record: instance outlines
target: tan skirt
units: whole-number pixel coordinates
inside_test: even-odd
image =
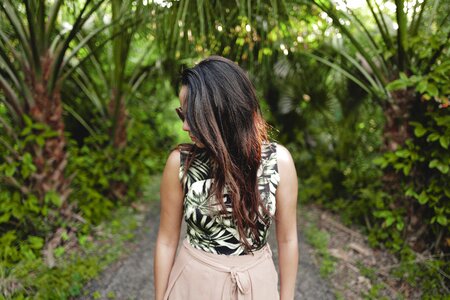
[[[279,299],[278,288],[278,276],[272,258],[272,253],[268,244],[266,246],[250,255],[232,256],[214,254],[193,248],[185,239],[175,260],[169,279],[168,287],[165,293],[164,300],[272,300]]]

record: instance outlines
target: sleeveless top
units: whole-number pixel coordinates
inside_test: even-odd
[[[183,204],[183,212],[187,227],[187,240],[194,248],[215,254],[234,255],[242,255],[247,254],[244,247],[240,241],[238,230],[232,218],[231,200],[228,196],[226,186],[224,190],[224,198],[227,214],[220,214],[220,204],[214,200],[214,195],[209,196],[209,191],[213,183],[211,162],[205,150],[199,149],[184,178],[184,166],[189,155],[189,151],[181,150],[179,177],[184,188],[185,194]],[[264,143],[262,147],[261,162],[257,173],[259,190],[263,204],[271,215],[267,217],[265,221],[258,220],[258,230],[260,242],[252,251],[260,250],[267,242],[268,230],[276,209],[276,203],[275,194],[280,178],[277,165],[276,143]],[[247,238],[250,245],[256,245],[256,241]]]

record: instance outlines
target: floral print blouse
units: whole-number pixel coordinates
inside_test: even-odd
[[[231,201],[227,195],[226,187],[224,191],[224,201],[228,214],[219,214],[220,204],[212,205],[214,196],[208,197],[213,180],[211,163],[206,151],[199,150],[196,154],[187,173],[183,178],[184,166],[190,152],[181,150],[181,161],[179,177],[184,187],[185,193],[183,208],[184,208],[184,216],[187,226],[187,241],[195,248],[211,253],[229,255],[240,255],[247,254],[244,247],[240,241],[238,230],[232,219],[232,212]],[[253,250],[258,250],[266,244],[268,233],[276,207],[275,193],[280,179],[277,166],[276,143],[263,143],[262,148],[262,159],[257,173],[259,189],[262,200],[270,215],[264,223],[261,219],[258,223],[259,238],[261,242],[257,245],[255,241],[248,239],[250,245],[256,245]]]

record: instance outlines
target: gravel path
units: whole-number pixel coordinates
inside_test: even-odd
[[[135,242],[131,244],[128,253],[130,254],[124,256],[106,269],[98,279],[91,282],[86,286],[89,295],[84,297],[79,298],[78,300],[93,299],[91,295],[95,292],[100,293],[101,297],[95,299],[146,300],[153,299],[153,254],[159,222],[159,206],[155,204],[147,215],[143,227],[139,229],[136,235]],[[300,255],[296,294],[296,299],[315,300],[322,300],[335,299],[334,295],[329,286],[329,284],[320,277],[318,269],[314,262],[313,254],[313,250],[306,242],[303,233],[299,230],[299,241]],[[269,241],[272,248],[275,263],[277,261],[278,253],[275,240],[274,242],[275,233],[271,233],[272,239]]]

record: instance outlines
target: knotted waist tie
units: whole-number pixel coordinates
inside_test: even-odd
[[[230,275],[231,281],[231,288],[224,287],[222,295],[222,300],[236,299],[240,300],[244,300],[251,291],[251,282],[249,270],[266,260],[271,259],[272,255],[269,245],[266,245],[257,252],[263,251],[264,253],[249,263],[238,267],[231,267],[225,266],[215,261],[206,255],[202,255],[198,250],[189,245],[187,241],[184,241],[183,245],[190,255],[199,262],[204,264],[212,268],[217,271],[227,273]]]

